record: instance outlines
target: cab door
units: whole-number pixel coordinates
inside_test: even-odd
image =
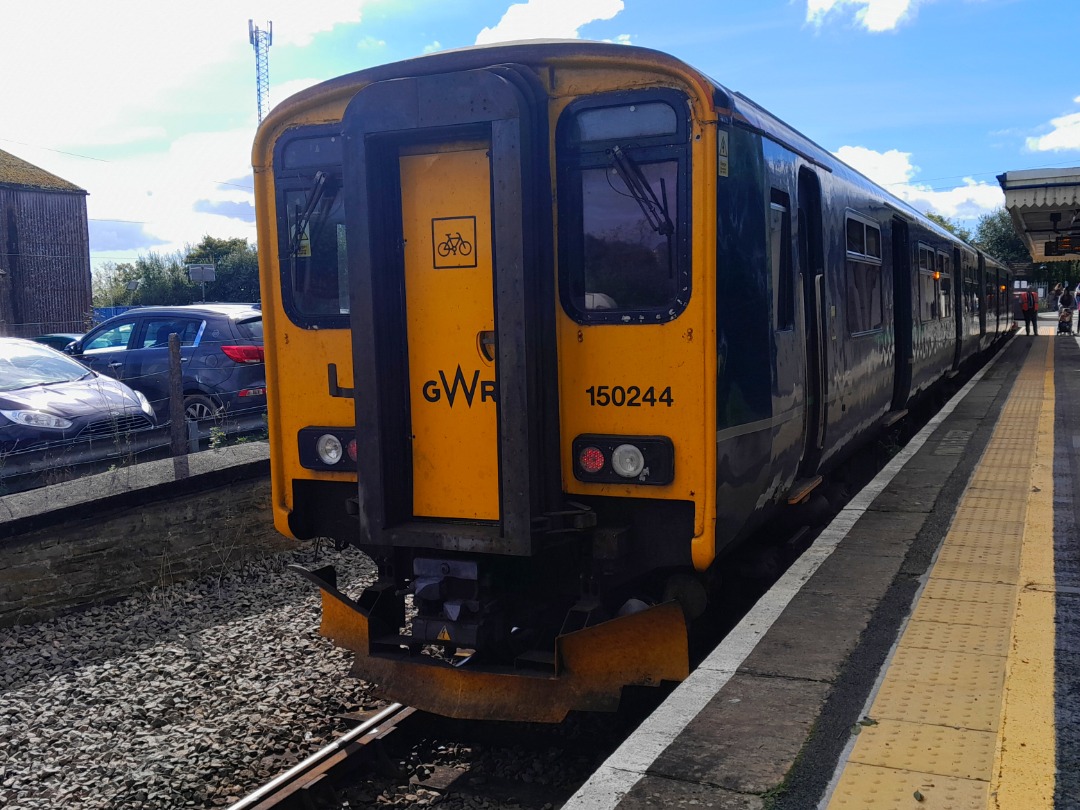
[[[403,150],[399,158],[404,265],[406,328],[408,353],[413,514],[417,516],[494,520],[499,518],[495,346],[492,259],[489,143],[482,141],[444,141]]]
[[[551,199],[546,169],[546,139],[525,72],[503,67],[450,74],[390,79],[364,87],[350,103],[343,118],[345,195],[357,427],[358,507],[363,543],[528,554],[545,531],[545,516],[555,514],[559,502],[557,392],[553,338],[554,276],[550,245],[550,210],[536,201]]]

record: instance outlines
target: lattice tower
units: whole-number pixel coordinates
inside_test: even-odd
[[[268,22],[266,30],[261,29],[249,18],[249,40],[253,47],[255,53],[258,118],[260,124],[269,105],[269,78],[268,51],[272,43],[272,22]]]

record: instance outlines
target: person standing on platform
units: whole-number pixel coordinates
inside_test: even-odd
[[[1020,293],[1020,297],[1021,309],[1023,313],[1026,334],[1031,335],[1033,329],[1034,335],[1038,335],[1038,298],[1035,292],[1029,288]]]
[[[1076,301],[1074,295],[1067,285],[1065,286],[1058,299],[1058,308],[1059,312],[1058,325],[1058,334],[1072,334],[1073,330],[1072,324],[1074,312],[1076,308]]]

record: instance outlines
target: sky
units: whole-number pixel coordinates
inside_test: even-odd
[[[248,36],[249,21],[274,33],[269,53],[270,107],[306,87],[348,72],[436,51],[492,42],[536,38],[574,38],[630,44],[661,50],[683,59],[731,90],[739,91],[921,211],[931,210],[970,228],[1005,201],[995,176],[1009,170],[1080,166],[1080,70],[1068,35],[1080,20],[1073,3],[1044,0],[531,0],[514,4],[505,0],[258,0],[186,0],[178,4],[125,0],[0,0],[0,148],[86,189],[92,267],[128,261],[151,252],[172,254],[209,236],[255,240],[250,154],[257,121],[255,55]]]

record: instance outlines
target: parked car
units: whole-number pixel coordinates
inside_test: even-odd
[[[82,337],[82,333],[51,333],[30,338],[34,341],[58,350],[63,350],[73,342],[78,340]]]
[[[183,405],[186,418],[196,421],[247,413],[263,413],[266,407],[266,391],[261,310],[250,304],[201,304],[188,306],[150,307],[133,309],[105,321],[64,350],[95,371],[115,377],[147,396],[160,420],[167,420],[169,415],[169,335],[176,332],[181,344]]]
[[[9,475],[17,468],[21,471],[41,467],[41,456],[47,452],[72,463],[118,455],[128,450],[139,436],[151,432],[157,425],[153,409],[145,396],[111,377],[99,375],[65,354],[30,340],[0,337],[0,454],[3,460],[0,474]]]

